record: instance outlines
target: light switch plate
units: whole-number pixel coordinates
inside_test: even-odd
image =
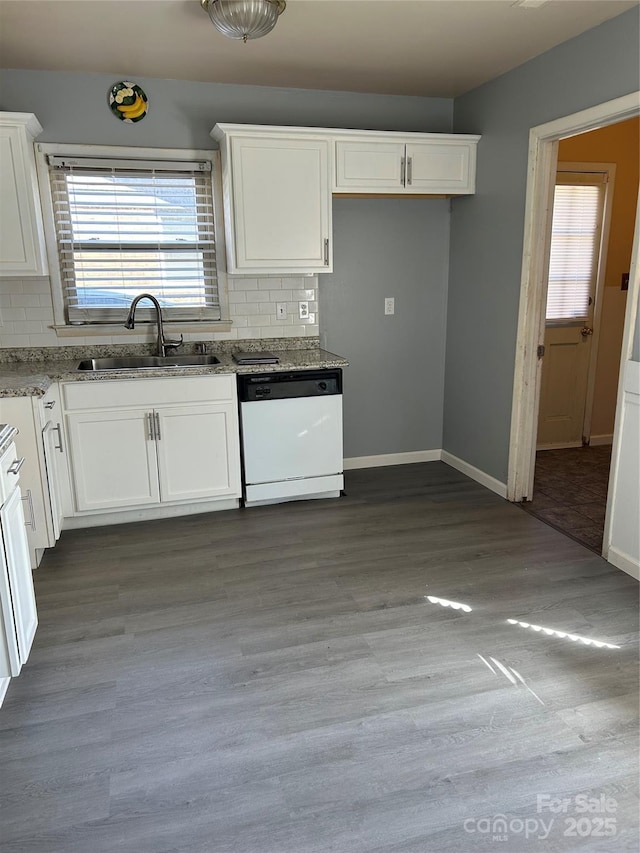
[[[276,303],[276,318],[279,320],[287,320],[287,303]]]

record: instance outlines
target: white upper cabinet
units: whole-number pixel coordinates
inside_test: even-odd
[[[48,270],[43,232],[42,217],[37,182],[33,141],[43,130],[33,113],[0,113],[0,276],[24,277],[46,275]]]
[[[331,220],[330,138],[303,129],[263,127],[236,125],[216,125],[211,135],[221,143],[228,273],[236,274],[319,273],[332,271]]]
[[[475,191],[475,171],[478,136],[438,134],[397,134],[378,132],[363,134],[344,134],[335,138],[335,171],[333,189],[335,193],[448,195],[471,194]]]

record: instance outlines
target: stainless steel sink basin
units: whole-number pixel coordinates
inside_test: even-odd
[[[78,366],[77,370],[96,371],[139,370],[165,368],[192,367],[220,364],[219,359],[211,355],[178,355],[165,357],[147,356],[139,356],[89,359],[81,361]]]

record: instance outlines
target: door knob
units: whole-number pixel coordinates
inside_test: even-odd
[[[585,338],[589,336],[593,335],[593,329],[589,327],[585,326],[580,330],[580,334]]]

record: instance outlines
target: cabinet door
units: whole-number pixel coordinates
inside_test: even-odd
[[[307,273],[331,271],[331,204],[328,167],[329,157],[329,141],[304,139],[283,136],[279,138],[232,137],[231,142],[233,226],[229,241],[232,248],[229,272],[294,272]]]
[[[5,627],[8,632],[14,628],[17,641],[19,664],[12,660],[12,675],[18,675],[21,666],[28,658],[38,622],[29,550],[25,527],[20,488],[16,487],[0,511],[0,524],[2,531],[3,548],[13,613],[13,625],[8,624],[6,612],[4,614]]]
[[[239,497],[241,492],[237,411],[235,406],[231,403],[189,407],[161,408],[156,411],[156,442],[159,472],[161,500],[166,502],[222,497]]]
[[[441,194],[458,194],[473,193],[475,188],[475,143],[462,140],[458,142],[452,141],[440,142],[434,140],[422,143],[410,143],[406,145],[407,162],[406,167],[406,192]]]
[[[61,423],[48,421],[42,432],[44,457],[46,473],[47,492],[50,505],[50,516],[54,541],[59,540],[63,516],[60,489],[60,481],[56,456],[63,451]]]
[[[404,178],[403,159],[405,155],[405,144],[400,142],[368,141],[338,141],[336,143],[336,184],[334,188],[338,191],[372,193],[390,191],[402,191]]]
[[[155,446],[150,410],[104,411],[68,414],[67,419],[72,476],[76,505],[78,511],[110,509],[124,509],[135,506],[159,503],[159,493]]]
[[[46,257],[33,149],[33,136],[42,131],[34,116],[27,114],[0,114],[0,223],[0,275],[11,276],[41,276],[47,273]]]

